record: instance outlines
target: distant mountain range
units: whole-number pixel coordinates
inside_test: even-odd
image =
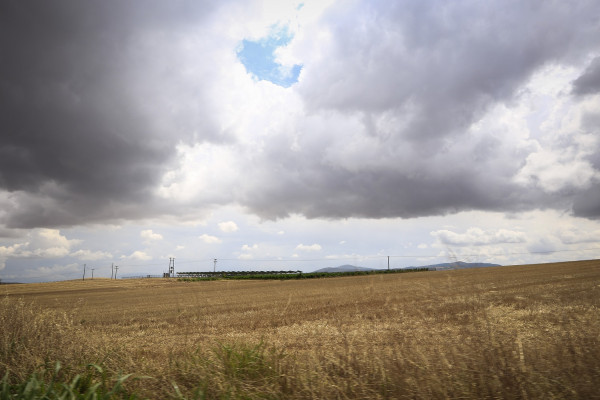
[[[342,272],[366,271],[374,270],[373,269],[364,267],[362,267],[346,264],[347,265],[343,265],[336,267],[330,267],[324,268],[314,271],[316,273],[320,273],[325,272],[329,273]]]
[[[460,261],[456,261],[458,262],[444,263],[436,264],[419,267],[408,267],[411,268],[427,268],[439,270],[456,269],[474,268],[489,267],[497,267],[502,265],[497,264],[487,263],[468,263]]]
[[[414,266],[403,268],[393,268],[396,269],[403,269],[426,268],[433,270],[440,270],[461,269],[470,268],[493,267],[501,266],[499,264],[485,263],[468,263],[460,261],[455,262],[435,264],[422,266]],[[366,271],[376,270],[374,269],[346,264],[336,267],[330,267],[324,268],[314,271],[316,273],[323,273],[321,272],[330,273],[343,272]]]

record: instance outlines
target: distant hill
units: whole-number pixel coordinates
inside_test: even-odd
[[[475,268],[488,267],[495,267],[502,266],[498,264],[486,263],[468,263],[460,261],[456,261],[458,262],[444,263],[422,266],[414,267],[407,267],[410,268],[426,268],[438,270],[457,269]]]
[[[336,267],[330,267],[324,268],[314,271],[316,273],[321,273],[325,272],[327,273],[344,272],[365,271],[370,271],[374,269],[363,267],[362,267],[346,264],[347,265],[343,265]]]
[[[470,268],[493,267],[502,266],[498,264],[486,263],[470,263],[459,261],[456,262],[436,264],[420,266],[413,266],[402,268],[393,268],[396,269],[405,269],[426,268],[432,270],[466,269]],[[324,268],[314,271],[316,273],[330,273],[343,272],[366,271],[373,271],[377,269],[357,266],[347,264],[336,267],[330,267]]]

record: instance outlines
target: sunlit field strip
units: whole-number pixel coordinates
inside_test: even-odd
[[[112,280],[108,279],[0,286],[0,293],[4,294],[3,313],[2,375],[9,369],[14,379],[25,379],[34,369],[51,371],[56,360],[66,367],[65,378],[81,371],[88,362],[99,363],[116,381],[122,372],[153,378],[125,381],[124,388],[149,398],[190,397],[203,392],[207,398],[257,396],[280,398],[339,398],[524,397],[595,398],[600,377],[600,313],[600,261],[579,262],[320,279],[304,281],[229,281],[183,282],[171,279]]]

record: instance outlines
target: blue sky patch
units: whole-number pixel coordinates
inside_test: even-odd
[[[292,40],[292,36],[285,27],[278,29],[274,28],[269,36],[256,41],[246,40],[242,40],[242,48],[236,53],[239,59],[245,67],[247,71],[254,75],[259,80],[266,80],[283,87],[288,87],[298,81],[298,77],[302,68],[302,65],[294,65],[290,68],[282,65],[276,62],[274,53],[277,48],[287,45]]]

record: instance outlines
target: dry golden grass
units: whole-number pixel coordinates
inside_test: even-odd
[[[9,369],[22,378],[36,368],[59,360],[75,371],[87,362],[100,363],[110,370],[154,377],[129,383],[139,393],[149,398],[189,397],[232,398],[600,398],[600,260],[566,263],[291,281],[228,281],[182,282],[166,279],[122,280],[94,280],[1,286],[0,330],[4,337],[0,350],[0,374]]]

